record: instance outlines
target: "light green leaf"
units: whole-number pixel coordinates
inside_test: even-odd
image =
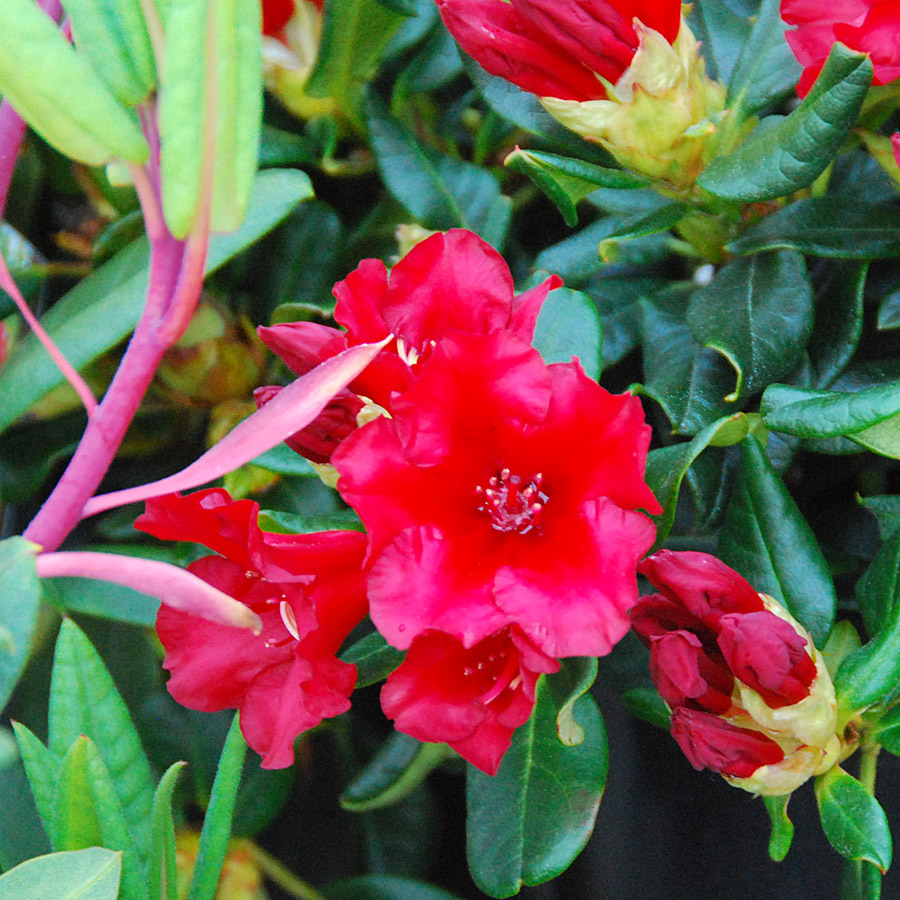
[[[52,832],[55,798],[61,772],[61,759],[48,749],[28,728],[16,721],[12,725],[36,806],[45,830],[49,836]]]
[[[791,794],[772,797],[762,797],[771,819],[772,829],[769,847],[769,854],[771,859],[776,862],[781,862],[786,856],[792,844],[794,833],[794,826],[787,813],[787,809]]]
[[[87,849],[49,854],[28,860],[0,877],[0,900],[117,900],[121,869],[121,853],[98,847],[92,847]]]
[[[533,343],[547,364],[569,362],[576,356],[588,376],[599,380],[602,357],[602,328],[596,306],[587,294],[566,288],[559,288],[549,293],[538,318]]]
[[[158,785],[154,797],[152,815],[150,851],[149,849],[147,884],[149,900],[177,900],[177,869],[175,829],[172,810],[172,796],[179,776],[186,763],[177,761],[165,772]]]
[[[12,537],[0,542],[0,710],[5,705],[27,661],[40,601],[40,587],[35,568],[38,546],[20,537]]]

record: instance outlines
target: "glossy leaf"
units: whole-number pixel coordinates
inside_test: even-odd
[[[874,740],[889,752],[895,755],[900,755],[900,706],[895,706],[884,715],[878,722],[872,734]]]
[[[57,640],[49,705],[49,744],[52,751],[60,756],[81,734],[91,738],[109,772],[109,777],[127,824],[142,854],[146,853],[154,791],[150,768],[128,711],[101,659],[79,628],[70,620],[64,620]]]
[[[321,893],[328,900],[459,900],[459,898],[439,888],[416,881],[412,879],[386,875],[370,875],[336,882],[324,888]]]
[[[703,54],[710,76],[724,83],[728,82],[732,76],[740,54],[742,46],[748,36],[751,26],[748,17],[737,12],[730,3],[724,3],[719,0],[698,0],[690,8],[689,24],[696,37],[702,42]]]
[[[845,197],[803,198],[768,216],[727,245],[728,250],[737,254],[753,254],[768,250],[791,249],[817,256],[844,259],[865,259],[893,257],[900,253],[900,213],[891,205],[867,203]]]
[[[116,157],[142,164],[149,156],[149,149],[135,117],[109,91],[88,60],[72,48],[52,20],[31,0],[4,0],[0,7],[0,93],[8,99],[31,127],[64,154],[91,165],[100,165]]]
[[[741,443],[741,466],[733,497],[726,516],[718,547],[720,557],[747,579],[756,590],[770,595],[787,607],[789,611],[810,633],[815,643],[820,646],[827,638],[835,617],[836,595],[828,565],[811,530],[756,439],[750,436]]]
[[[224,861],[230,836],[234,808],[247,746],[239,727],[239,717],[235,713],[223,750],[214,782],[199,841],[198,851],[187,895],[187,900],[213,900]]]
[[[817,81],[801,105],[787,117],[779,121],[769,117],[730,155],[714,160],[699,177],[698,185],[716,196],[748,202],[769,200],[792,193],[811,184],[832,160],[857,119],[864,98],[871,84],[873,67],[867,56],[850,51],[841,44],[835,44]]]
[[[772,828],[769,846],[769,854],[771,859],[776,862],[781,862],[786,856],[790,849],[794,834],[794,825],[788,816],[787,811],[790,795],[769,797],[762,797],[770,817]]]
[[[654,687],[637,687],[625,691],[622,695],[622,701],[632,715],[655,726],[668,730],[671,725],[671,711]]]
[[[802,256],[796,253],[784,251],[779,253],[759,255],[733,261],[719,270],[711,282],[694,291],[688,308],[687,321],[694,338],[701,344],[720,352],[734,368],[737,377],[734,392],[725,399],[732,400],[755,393],[794,367],[809,340],[813,322],[813,294]]]
[[[179,776],[186,763],[176,761],[164,774],[160,780],[154,795],[151,826],[151,840],[148,858],[147,885],[149,900],[177,900],[177,871],[175,829],[172,810],[172,797]]]
[[[585,740],[576,746],[565,746],[557,735],[557,716],[568,698],[555,693],[550,677],[539,681],[535,711],[529,721],[514,732],[512,744],[493,779],[470,766],[467,787],[467,850],[470,870],[479,888],[495,898],[511,897],[524,885],[535,885],[551,879],[567,868],[589,839],[606,781],[608,758],[605,729],[594,700],[586,695],[576,702],[573,715],[585,732]]]
[[[504,165],[511,170],[528,176],[556,205],[568,226],[573,227],[578,222],[577,204],[599,187],[626,189],[646,187],[650,182],[647,178],[617,169],[606,168],[577,159],[516,147],[514,151],[505,158]]]
[[[79,52],[84,54],[110,90],[124,103],[134,106],[144,100],[155,85],[156,73],[149,37],[140,0],[66,0],[65,11],[71,22],[75,44]]]
[[[878,522],[880,536],[883,541],[889,541],[900,529],[900,495],[880,495],[860,498],[861,505],[875,516]]]
[[[606,237],[600,241],[599,250],[601,257],[605,259],[615,259],[618,243],[668,231],[680,222],[691,209],[685,203],[673,202],[647,213],[640,212],[622,219]]]
[[[381,634],[375,631],[357,641],[340,654],[340,660],[357,666],[357,688],[365,687],[383,680],[403,662],[405,654],[388,644]]]
[[[867,630],[873,637],[879,632],[886,617],[895,603],[900,603],[900,537],[896,534],[883,544],[857,582],[855,592],[855,598]]]
[[[27,661],[40,603],[40,587],[35,568],[35,560],[39,547],[20,537],[12,537],[0,542],[0,708],[4,707]]]
[[[602,328],[596,306],[587,294],[566,288],[559,288],[549,293],[537,321],[533,343],[547,364],[569,362],[576,356],[585,371],[591,378],[599,379],[602,355]]]
[[[878,802],[860,782],[837,766],[817,779],[815,790],[822,826],[829,841],[840,854],[848,859],[866,860],[874,864],[884,873],[891,865],[892,845],[890,830],[883,810]]]
[[[121,869],[121,853],[98,847],[91,847],[86,849],[49,854],[28,860],[0,877],[0,900],[117,900]]]
[[[80,369],[128,336],[138,321],[145,302],[148,277],[148,253],[146,241],[141,240],[127,248],[70,291],[43,317],[42,322],[67,358]],[[211,239],[205,273],[210,274],[274,227],[301,201],[313,195],[310,181],[304,173],[270,170],[259,175],[256,180],[250,208],[241,228],[235,234],[215,236]],[[30,335],[20,341],[0,370],[0,393],[5,401],[0,406],[0,431],[4,430],[50,390],[63,382],[63,376],[35,338]]]
[[[845,860],[844,869],[844,875],[841,888],[841,900],[881,900],[882,874],[876,866],[868,862],[857,860]]]
[[[34,800],[44,828],[48,835],[52,832],[55,797],[61,772],[61,761],[59,756],[49,750],[27,727],[14,721],[12,725]]]
[[[585,730],[575,717],[575,708],[578,700],[588,692],[597,678],[598,668],[597,659],[592,657],[567,658],[566,663],[553,680],[551,685],[554,695],[560,704],[556,719],[556,731],[560,742],[569,747],[574,747],[584,743],[586,736]]]
[[[357,813],[389,806],[408,796],[447,755],[447,748],[445,744],[421,743],[414,738],[399,732],[394,732],[385,741],[365,768],[344,791],[340,799],[341,807]]]

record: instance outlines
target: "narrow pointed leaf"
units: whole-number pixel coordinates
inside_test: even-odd
[[[49,836],[52,830],[55,797],[61,772],[61,758],[51,751],[25,726],[13,721],[12,725],[35,803],[45,830]]]
[[[801,105],[787,117],[781,120],[767,119],[731,154],[713,161],[698,178],[698,185],[716,196],[747,202],[768,200],[787,195],[810,185],[827,167],[856,122],[864,98],[871,84],[873,68],[867,56],[849,50],[841,44],[835,44],[817,81]]]
[[[382,635],[376,631],[357,641],[340,654],[340,660],[357,666],[357,688],[365,687],[383,680],[400,665],[404,658],[405,653],[389,645]]]
[[[150,154],[137,120],[113,96],[85,57],[77,53],[66,40],[51,19],[31,0],[5,0],[0,6],[0,94],[7,98],[30,126],[64,154],[88,164],[100,165],[116,157],[142,164]]]
[[[82,900],[114,900],[118,897],[121,868],[121,853],[98,847],[92,847],[87,849],[49,854],[28,860],[0,877],[0,900]]]
[[[148,870],[147,881],[149,900],[177,900],[177,874],[175,829],[172,810],[172,797],[179,776],[186,763],[177,761],[165,772],[158,785],[154,797],[152,814],[150,850],[148,858]]]
[[[776,862],[781,862],[786,856],[790,849],[794,834],[794,826],[787,813],[787,809],[790,795],[783,795],[774,797],[763,797],[764,802],[771,819],[772,828],[769,846],[769,854],[771,859]]]
[[[40,601],[40,587],[36,572],[36,555],[39,547],[20,537],[12,537],[0,542],[0,710],[4,707],[27,661]]]

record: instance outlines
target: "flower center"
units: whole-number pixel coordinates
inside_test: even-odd
[[[521,682],[519,671],[518,655],[501,645],[486,653],[482,648],[473,648],[468,664],[463,668],[463,678],[472,683],[473,690],[482,704],[487,705],[495,700],[508,689],[516,690]]]
[[[542,512],[549,496],[540,489],[544,478],[540,472],[527,481],[519,475],[514,474],[507,468],[503,468],[498,474],[489,479],[487,486],[478,485],[475,490],[479,503],[477,509],[490,517],[492,528],[502,532],[515,532],[519,534],[527,534],[539,526]]]

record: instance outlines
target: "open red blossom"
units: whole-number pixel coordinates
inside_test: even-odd
[[[557,275],[547,278],[541,285],[515,296],[512,276],[504,259],[489,245],[472,232],[458,229],[433,235],[416,245],[389,271],[379,259],[367,259],[334,288],[336,303],[334,318],[346,331],[306,321],[259,328],[260,338],[299,376],[350,346],[396,336],[357,379],[350,383],[348,391],[390,410],[394,397],[412,385],[419,367],[446,335],[457,332],[486,333],[507,328],[531,342],[539,311],[549,291],[563,284]],[[348,397],[340,394],[313,425],[293,437],[289,445],[314,462],[327,462],[331,451],[346,435],[350,423]],[[258,403],[272,395],[258,395]]]
[[[162,605],[157,618],[157,632],[167,652],[164,665],[172,674],[167,687],[178,703],[204,712],[237,707],[241,713],[241,727],[248,744],[263,757],[263,768],[284,768],[293,762],[293,740],[325,719],[346,711],[356,678],[355,667],[337,660],[335,653],[367,609],[361,566],[367,540],[360,533],[339,531],[305,535],[285,535],[262,532],[257,523],[259,505],[249,500],[233,501],[224,489],[211,489],[184,496],[175,494],[148,501],[146,510],[134,526],[161,539],[198,541],[223,555],[204,557],[188,566],[189,571],[253,609],[263,622],[261,633],[219,625]]]
[[[804,70],[797,87],[798,94],[804,98],[818,76],[834,44],[839,41],[854,51],[868,54],[874,66],[874,83],[878,85],[886,84],[900,78],[900,5],[894,0],[835,0],[825,3],[815,0],[781,0],[781,18],[797,28],[786,33],[787,41]]]
[[[540,651],[516,626],[502,629],[466,649],[457,637],[437,631],[426,631],[414,640],[404,661],[388,678],[381,694],[382,707],[398,730],[422,741],[445,742],[471,763],[491,775],[495,774],[503,755],[510,745],[513,731],[529,719],[535,700],[535,684],[540,674],[559,670],[558,661]]]
[[[411,389],[393,403],[393,419],[379,418],[347,438],[332,459],[341,477],[337,488],[361,516],[370,537],[368,590],[374,622],[391,643],[403,649],[428,628],[445,631],[469,647],[514,622],[548,656],[605,655],[627,630],[627,611],[637,599],[635,565],[653,541],[654,527],[637,509],[660,510],[643,477],[650,432],[637,397],[612,395],[586,376],[577,363],[545,365],[537,352],[514,333],[501,331],[488,334],[445,337]]]
[[[296,10],[296,0],[262,0],[262,31],[264,35],[271,37],[279,37],[282,31],[294,15]],[[324,5],[324,0],[308,0],[321,11]]]
[[[630,65],[639,45],[634,20],[661,33],[670,43],[674,42],[680,27],[681,3],[677,0],[511,0],[437,0],[443,21],[465,52],[492,74],[497,75],[538,96],[580,101],[606,98],[606,90],[597,75],[614,85]]]

